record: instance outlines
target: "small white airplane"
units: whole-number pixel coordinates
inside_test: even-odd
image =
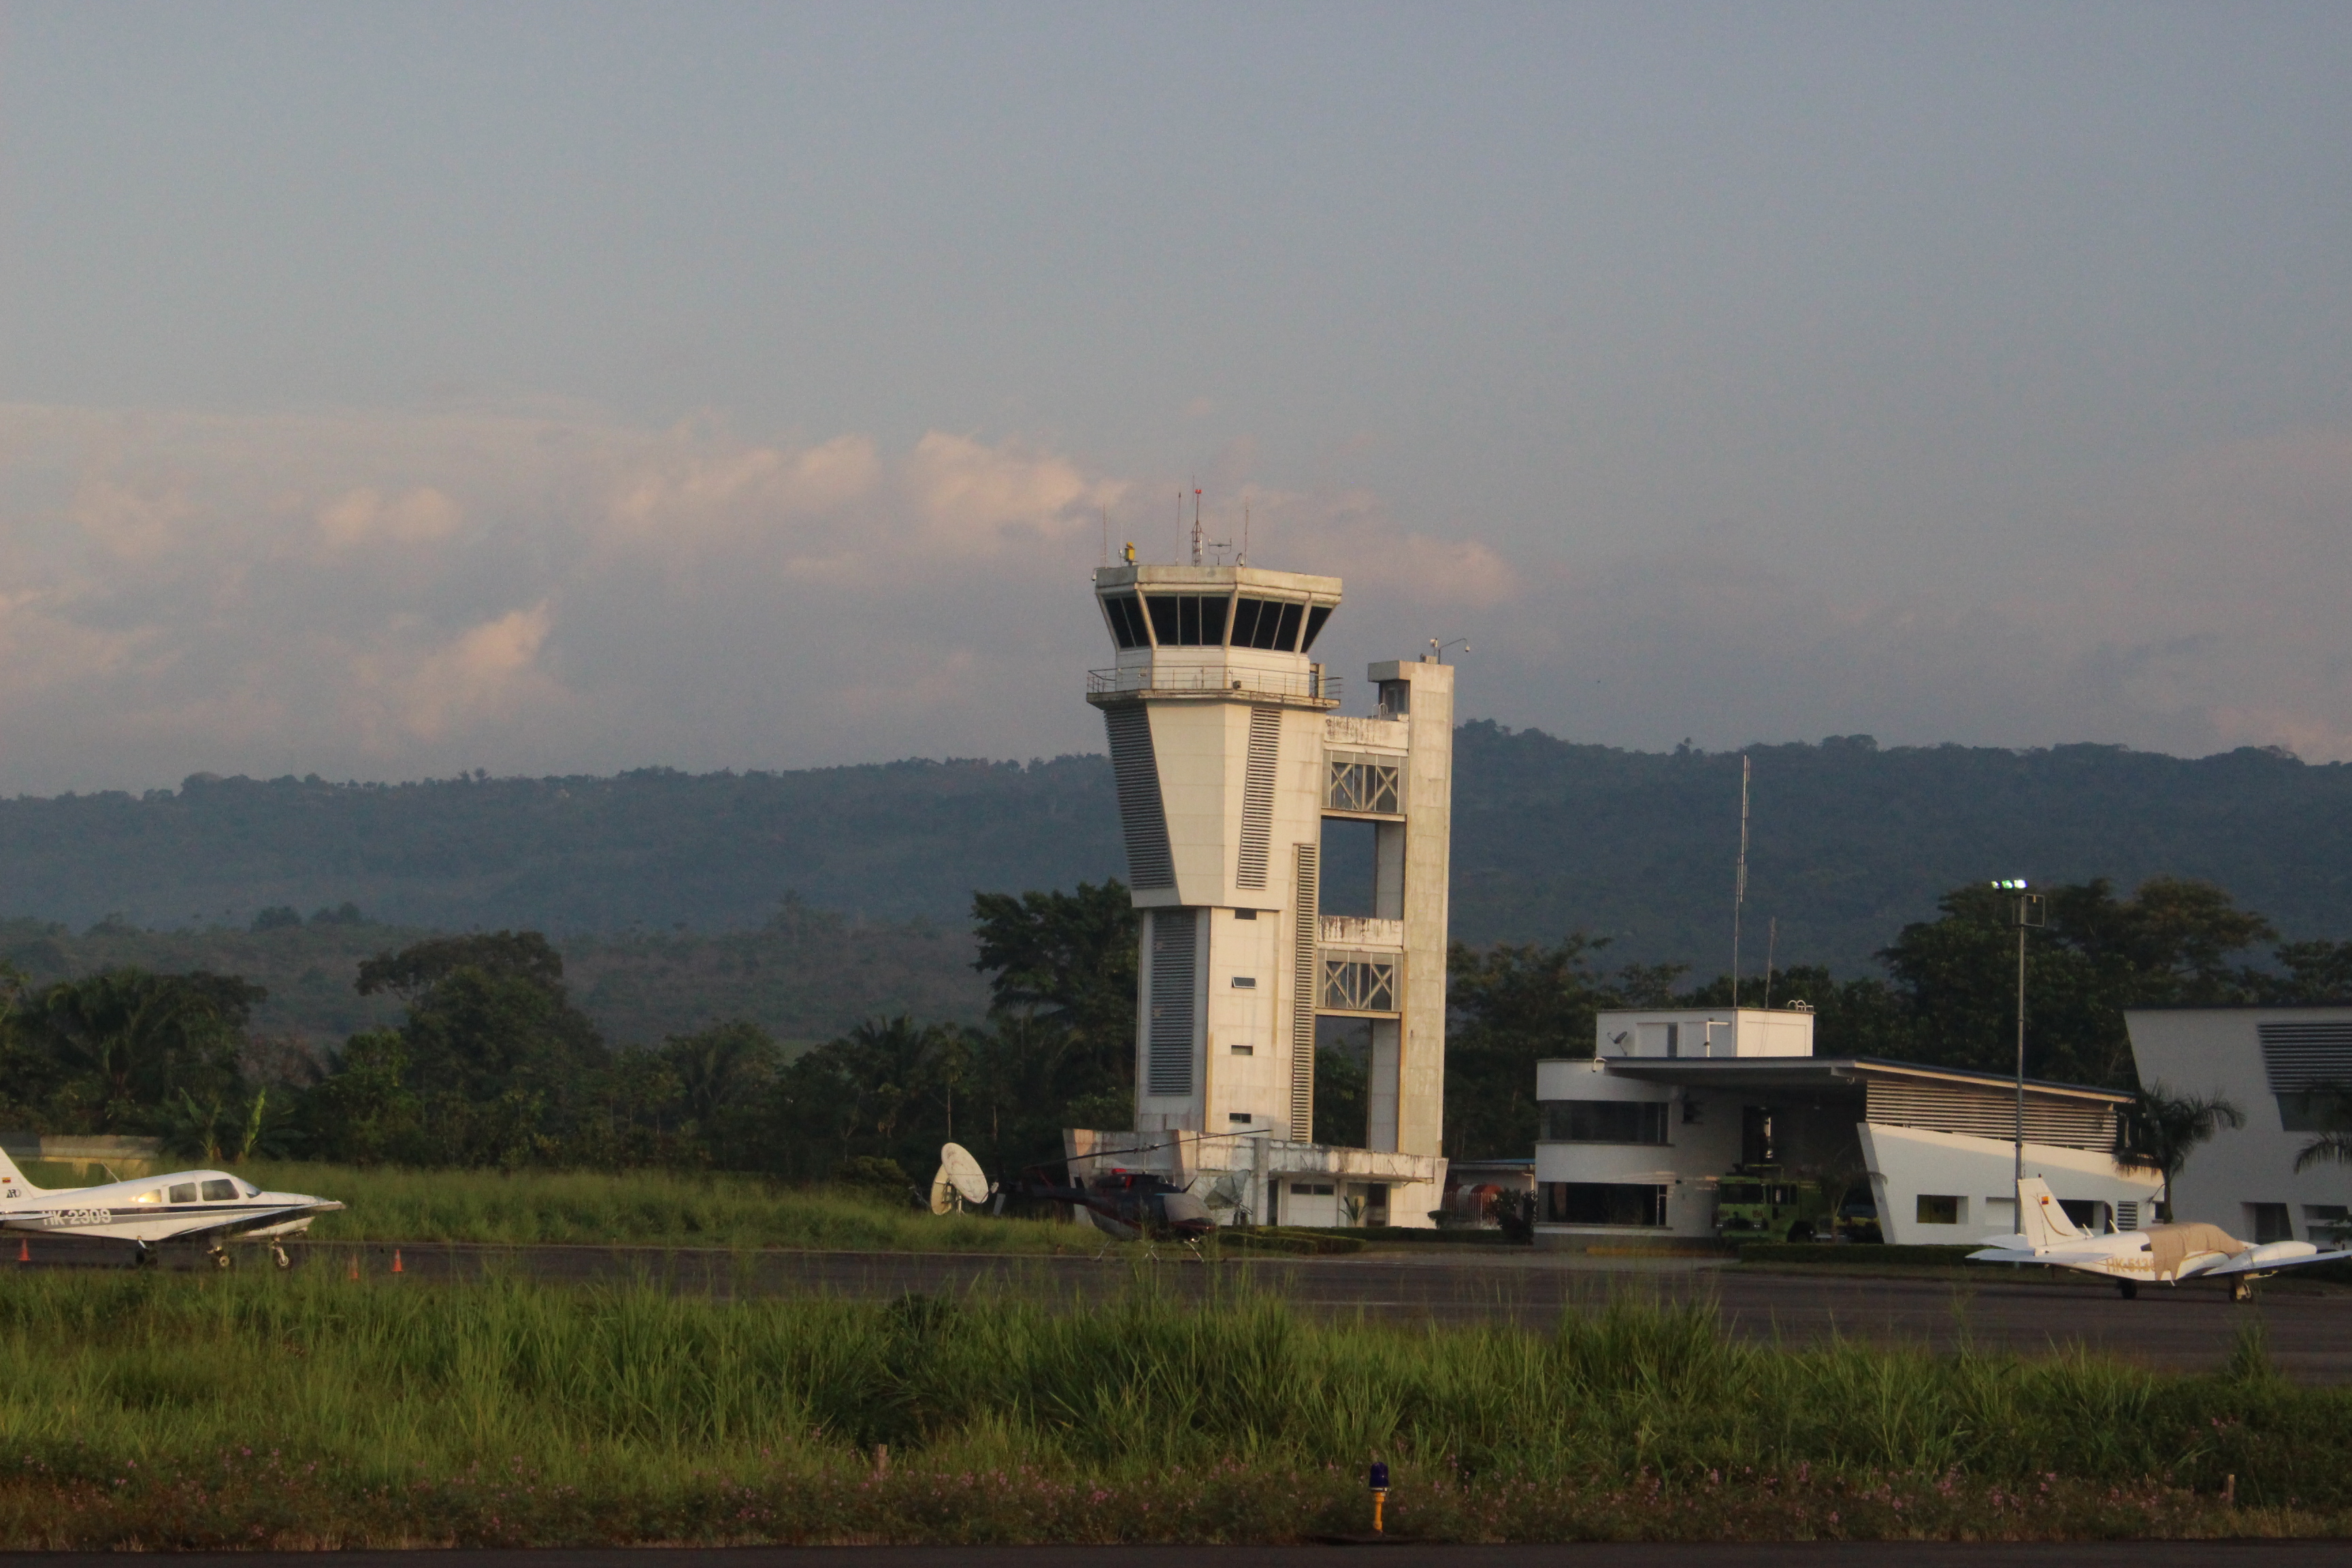
[[[0,1229],[55,1236],[125,1240],[136,1247],[135,1261],[142,1266],[155,1262],[154,1246],[168,1242],[205,1243],[216,1268],[230,1268],[227,1242],[267,1242],[278,1268],[291,1267],[280,1238],[306,1231],[317,1215],[342,1210],[343,1204],[306,1194],[263,1192],[251,1184],[219,1171],[186,1171],[89,1187],[47,1191],[28,1183],[5,1152],[0,1152]]]
[[[2196,1222],[2163,1225],[2099,1236],[2086,1234],[2069,1218],[2042,1179],[2028,1177],[2017,1182],[2017,1199],[2022,1231],[1969,1255],[1969,1261],[2030,1263],[2074,1269],[2114,1279],[2123,1298],[2135,1299],[2141,1282],[2176,1284],[2192,1278],[2228,1278],[2232,1301],[2252,1300],[2252,1281],[2282,1268],[2352,1258],[2352,1251],[2324,1251],[2308,1242],[2281,1241],[2259,1245],[2234,1238],[2216,1225]]]

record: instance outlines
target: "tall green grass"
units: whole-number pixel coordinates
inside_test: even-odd
[[[317,1239],[398,1242],[648,1244],[672,1246],[1040,1253],[1095,1251],[1101,1238],[1088,1227],[971,1214],[940,1216],[909,1206],[903,1196],[846,1189],[794,1187],[750,1176],[662,1173],[425,1171],[271,1162],[245,1168],[247,1177],[270,1190],[300,1192],[343,1201],[347,1210],[318,1220],[310,1234]]]
[[[2250,1343],[2226,1375],[2182,1377],[2081,1356],[2039,1360],[1837,1346],[1790,1352],[1727,1338],[1707,1309],[1622,1305],[1563,1319],[1551,1332],[1310,1320],[1244,1290],[1187,1306],[1139,1285],[1118,1300],[1085,1304],[990,1294],[865,1303],[817,1297],[716,1301],[644,1286],[583,1290],[505,1279],[450,1288],[310,1269],[293,1275],[11,1274],[0,1289],[0,1544],[12,1547],[782,1540],[1279,1540],[1364,1527],[1360,1466],[1376,1455],[1393,1466],[1392,1529],[1445,1538],[2247,1533],[2336,1530],[2352,1517],[2352,1394],[2284,1384]]]

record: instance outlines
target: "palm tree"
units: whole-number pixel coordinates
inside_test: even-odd
[[[2352,1166],[2352,1089],[2339,1085],[2323,1085],[2312,1092],[2311,1099],[2327,1103],[2326,1128],[2304,1146],[2295,1158],[2293,1168],[2299,1173],[2314,1165],[2330,1163]]]
[[[2168,1219],[2173,1215],[2171,1184],[2197,1146],[2213,1138],[2221,1130],[2242,1128],[2247,1121],[2243,1112],[2223,1094],[2173,1095],[2160,1083],[2140,1090],[2126,1124],[2122,1152],[2160,1171],[2164,1176],[2163,1206]]]

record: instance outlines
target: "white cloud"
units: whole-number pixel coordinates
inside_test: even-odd
[[[407,777],[481,764],[499,771],[808,765],[916,754],[1033,755],[1101,744],[1078,675],[1106,651],[1085,587],[1108,507],[1115,536],[1168,542],[1139,498],[1171,493],[1173,479],[1108,475],[1041,444],[934,432],[894,454],[857,432],[803,445],[742,438],[707,420],[647,430],[572,414],[239,418],[0,406],[0,788],[33,791],[169,783],[194,770]],[[2352,757],[2352,438],[2326,433],[2190,452],[2072,526],[2070,552],[1995,593],[1953,588],[1926,571],[1860,583],[1837,563],[1683,545],[1604,558],[1505,552],[1470,527],[1402,519],[1369,492],[1307,493],[1225,479],[1214,534],[1248,509],[1254,561],[1342,575],[1349,602],[1318,651],[1338,670],[1465,634],[1465,710],[1615,743],[1735,742],[1868,730],[1886,740],[2033,743],[2092,738],[2185,751],[2276,742],[2312,757]]]
[[[456,534],[464,518],[459,505],[440,491],[426,485],[389,500],[371,486],[354,489],[320,510],[316,516],[320,532],[328,546],[343,550],[377,543],[411,547],[436,543]]]

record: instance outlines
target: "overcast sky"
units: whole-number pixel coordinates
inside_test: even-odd
[[[1869,731],[1885,742],[2109,741],[2192,754],[2249,743],[2352,758],[2352,7],[2337,5],[1279,6],[0,5],[0,791],[154,787],[194,771],[351,777],[818,763],[1101,749],[1082,673],[1109,656],[1086,586],[1104,538],[1175,559],[1178,492],[1199,483],[1217,537],[1248,527],[1255,563],[1341,575],[1349,598],[1321,646],[1341,671],[1461,636],[1466,713],[1617,745],[1719,747]]]

